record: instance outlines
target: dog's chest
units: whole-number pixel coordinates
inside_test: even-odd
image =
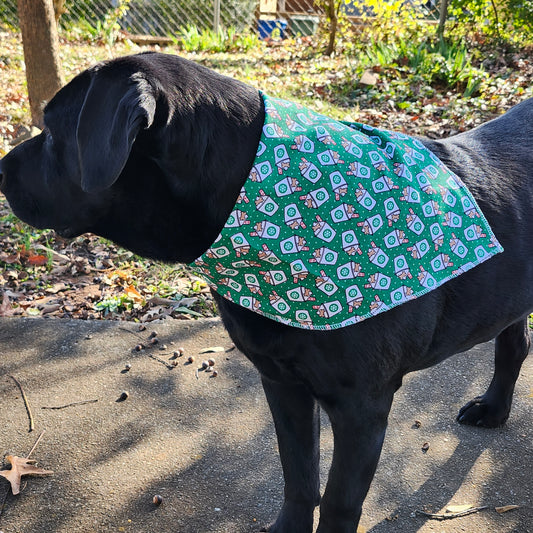
[[[293,103],[264,96],[266,117],[255,162],[224,228],[210,249],[194,263],[221,295],[243,306],[288,325],[312,329],[327,329],[347,326],[420,296],[491,257],[502,250],[475,201],[460,179],[420,142],[403,134],[380,130],[359,124],[336,121]]]

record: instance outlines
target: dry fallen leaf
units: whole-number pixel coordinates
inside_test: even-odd
[[[19,494],[20,490],[21,477],[24,475],[44,475],[53,474],[53,472],[45,470],[39,467],[34,466],[36,461],[30,459],[9,455],[5,458],[13,467],[9,470],[1,470],[0,475],[6,478],[10,482],[13,495]]]
[[[222,347],[218,346],[213,346],[215,347],[210,347],[203,349],[198,352],[199,354],[212,353],[222,352],[226,350]]]
[[[37,266],[41,266],[46,265],[48,261],[48,257],[40,254],[29,254],[27,257],[27,263],[31,265]]]
[[[4,293],[2,301],[0,304],[0,317],[2,317],[9,316],[13,314],[13,311],[10,300],[6,293]]]
[[[8,264],[12,264],[16,263],[20,264],[20,255],[18,252],[13,254],[7,254],[1,251],[0,256],[0,261],[1,261]]]
[[[131,284],[124,288],[124,291],[130,299],[131,299],[138,302],[140,301],[144,302],[144,298],[143,297],[135,287]]]
[[[144,314],[141,318],[141,322],[149,322],[158,319],[162,318],[171,314],[173,310],[170,308],[160,305],[162,306],[157,306],[152,308]]]
[[[446,512],[449,513],[459,513],[473,508],[474,506],[470,504],[465,504],[463,505],[451,505],[446,508]]]
[[[188,307],[189,307],[195,304],[198,300],[198,298],[196,297],[191,297],[187,298],[183,298],[178,302],[174,302],[174,304],[178,304],[179,302],[179,306]]]
[[[520,508],[519,507],[518,505],[505,505],[507,506],[495,507],[496,512],[500,514],[516,509]]]

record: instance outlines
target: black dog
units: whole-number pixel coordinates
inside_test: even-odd
[[[379,458],[393,396],[406,373],[433,365],[451,355],[496,337],[495,374],[486,393],[468,403],[459,413],[459,422],[490,427],[502,425],[509,416],[515,382],[529,348],[528,315],[533,309],[533,255],[530,236],[533,225],[533,100],[528,100],[497,119],[470,132],[440,141],[422,141],[468,185],[505,251],[421,297],[355,325],[331,331],[313,331],[286,326],[252,312],[214,293],[223,321],[236,345],[258,368],[275,423],[285,481],[285,499],[281,512],[269,531],[277,533],[311,533],[314,507],[320,503],[319,533],[354,532]],[[150,53],[109,61],[83,72],[59,92],[45,108],[45,131],[16,148],[0,162],[1,187],[16,215],[38,228],[50,227],[66,237],[92,231],[140,254],[167,261],[190,262],[206,251],[219,234],[249,173],[261,133],[265,112],[259,91],[177,57]],[[334,455],[324,496],[319,492],[319,406],[327,412],[334,432]]]

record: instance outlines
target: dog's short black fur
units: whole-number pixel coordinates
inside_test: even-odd
[[[320,503],[319,533],[353,533],[360,518],[362,504],[377,465],[393,397],[406,373],[429,366],[496,336],[495,375],[486,393],[465,405],[458,415],[459,422],[490,427],[502,425],[509,416],[514,385],[530,345],[526,316],[533,310],[533,142],[533,99],[517,106],[505,115],[470,132],[440,141],[424,141],[469,187],[506,251],[420,298],[352,326],[329,332],[295,329],[255,314],[214,294],[224,322],[234,342],[258,368],[275,423],[285,481],[285,499],[281,512],[269,531],[277,533],[311,533],[314,507]],[[39,135],[16,148],[0,162],[1,187],[16,215],[38,228],[50,227],[67,237],[90,231],[108,238],[138,254],[167,261],[190,262],[204,252],[217,236],[227,218],[254,159],[264,117],[263,102],[257,90],[175,56],[147,53],[102,63],[80,74],[57,94],[45,109],[45,130]],[[334,455],[325,492],[319,495],[319,406],[327,412],[334,432]]]

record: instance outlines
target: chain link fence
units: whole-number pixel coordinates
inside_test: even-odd
[[[115,19],[123,30],[133,34],[160,36],[174,36],[185,29],[193,27],[201,31],[211,30],[215,32],[222,28],[232,28],[238,31],[258,31],[263,37],[271,32],[273,28],[278,28],[281,32],[288,31],[291,20],[296,16],[293,22],[293,31],[308,34],[313,32],[318,21],[318,14],[312,0],[281,0],[277,2],[252,0],[122,0],[54,0],[54,7],[59,17],[59,24],[66,27],[77,25],[87,29],[97,29],[110,20]],[[0,22],[16,28],[18,24],[17,7],[17,0],[2,0],[0,7]],[[303,17],[303,27],[298,17]]]
[[[132,34],[173,37],[190,28],[194,28],[200,31],[212,31],[217,32],[222,28],[232,28],[237,31],[255,31],[264,39],[276,31],[282,38],[285,34],[296,35],[312,35],[317,29],[322,14],[313,0],[114,0],[53,0],[55,10],[60,24],[66,27],[75,25],[96,32],[107,24],[116,23],[124,30]],[[17,9],[17,0],[2,0],[0,8],[0,23],[4,23],[16,28],[18,24]],[[350,17],[362,14],[357,0],[347,0],[343,8]],[[406,0],[406,3],[417,3],[420,8],[426,9],[435,4],[435,0],[430,0],[424,3],[417,0]]]

